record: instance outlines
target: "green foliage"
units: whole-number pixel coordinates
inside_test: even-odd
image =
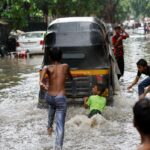
[[[150,16],[150,1],[148,0],[131,0],[131,5],[134,12],[134,14],[136,17],[143,16]]]
[[[146,16],[150,16],[150,1],[148,0],[0,0],[1,5],[0,8],[0,17],[2,17],[6,18],[10,21],[13,28],[16,29],[22,28],[27,26],[29,22],[32,17],[44,17],[44,21],[47,22],[48,15],[54,18],[70,16],[97,16],[104,19],[105,21],[110,22],[119,22],[125,19],[133,12],[136,17],[137,15],[137,17],[141,15]]]
[[[25,16],[24,11],[22,7],[21,8],[21,3],[17,2],[15,2],[11,7],[11,9],[7,9],[2,13],[2,17],[4,17],[8,19],[9,21],[10,23],[11,21],[11,25],[13,28],[17,28],[15,27],[19,28],[23,26],[26,26],[27,25],[27,21],[25,20],[26,14]]]
[[[118,7],[117,5],[116,15],[116,19],[122,22],[123,20],[128,19],[128,18],[131,14],[131,9],[130,5],[129,0],[122,0],[124,1],[120,1]]]
[[[43,12],[43,14],[44,14],[48,15],[49,9],[51,2],[50,0],[41,0],[43,1],[39,0],[33,0],[36,5],[37,8]]]

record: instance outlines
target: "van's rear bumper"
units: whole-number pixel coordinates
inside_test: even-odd
[[[90,95],[93,93],[91,93],[93,85],[98,84],[101,88],[104,94],[102,95],[106,97],[108,96],[109,82],[109,69],[91,69],[89,70],[71,70],[71,73],[73,77],[73,81],[67,80],[66,83],[65,87],[67,99],[67,102],[70,104],[82,104],[83,102],[83,97],[85,97]],[[45,99],[44,100],[45,91],[40,90],[39,95],[39,100],[38,107],[47,107],[47,105]]]

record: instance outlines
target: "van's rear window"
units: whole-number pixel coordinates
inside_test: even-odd
[[[44,33],[27,33],[20,35],[19,38],[40,38],[44,37]]]
[[[96,30],[100,30],[100,27],[97,25],[99,24],[87,22],[68,22],[70,23],[66,22],[68,23],[61,23],[55,24],[49,27],[48,30],[56,32],[80,32],[89,31]]]
[[[105,46],[100,45],[98,46],[81,47],[73,47],[69,48],[65,47],[60,49],[63,51],[63,62],[67,63],[72,68],[103,68],[107,68],[109,63],[108,54],[108,52]]]

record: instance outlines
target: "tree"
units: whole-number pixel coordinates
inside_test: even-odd
[[[112,23],[119,22],[125,19],[131,11],[130,8],[132,7],[136,16],[142,15],[141,14],[149,16],[150,14],[150,4],[149,0],[96,0],[41,0],[1,0],[0,13],[0,17],[4,17],[11,21],[11,25],[16,29],[21,28],[27,26],[29,22],[32,17],[44,17],[44,20],[47,24],[48,20],[48,16],[50,16],[53,18],[63,17],[74,16],[97,16],[100,18],[104,19],[104,21]]]
[[[137,17],[142,16],[146,17],[144,16],[150,16],[150,1],[148,0],[131,0],[131,5],[134,12],[134,15]]]
[[[35,6],[36,4],[37,9],[41,10],[43,12],[44,20],[47,24],[48,23],[48,19],[49,9],[51,5],[53,2],[49,0],[41,0],[43,1],[39,0],[34,0]]]
[[[5,2],[7,7],[4,9],[3,10],[1,14],[2,15],[0,16],[5,18],[10,22],[11,28],[16,29],[21,29],[27,26],[28,26],[28,24],[30,20],[31,14],[32,16],[34,15],[38,12],[40,11],[35,7],[35,5],[34,0],[22,0],[24,1],[16,0],[3,0],[3,2],[1,3],[5,4]]]
[[[7,7],[8,6],[10,7],[8,8],[4,11],[3,12],[1,16],[7,18],[8,21],[12,23],[11,24],[12,28],[17,29],[23,26],[26,26],[27,24],[27,20],[25,19],[24,8],[20,6],[23,6],[23,3],[18,0],[19,1],[10,1],[14,4],[12,6],[11,3],[7,3]]]

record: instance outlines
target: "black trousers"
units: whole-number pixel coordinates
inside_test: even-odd
[[[88,118],[90,118],[96,114],[100,114],[102,113],[98,110],[95,109],[93,110],[89,113]]]
[[[116,57],[116,60],[121,74],[118,74],[118,81],[122,75],[123,77],[124,71],[124,57],[122,56],[120,57]]]

